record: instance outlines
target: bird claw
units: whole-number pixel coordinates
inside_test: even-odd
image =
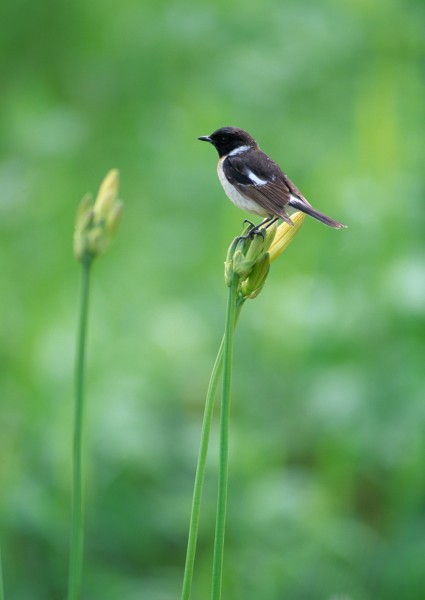
[[[244,235],[239,236],[238,240],[245,240],[249,239],[253,240],[256,235],[260,235],[263,239],[264,241],[265,235],[264,231],[259,227],[261,226],[257,226],[250,221],[248,220],[244,220],[244,224],[248,222],[251,226],[247,233]]]
[[[243,225],[248,224],[250,225],[253,230],[256,226],[253,222],[247,219],[244,219],[243,224]]]
[[[265,234],[263,230],[263,229],[258,226],[255,226],[249,233],[249,235],[253,240],[256,235],[260,235],[263,239],[264,241],[265,237]]]

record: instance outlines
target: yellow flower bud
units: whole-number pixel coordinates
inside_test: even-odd
[[[82,199],[79,205],[77,210],[76,221],[76,229],[80,230],[84,230],[88,226],[90,222],[93,218],[93,199],[91,194],[86,194]]]
[[[290,216],[294,225],[292,226],[285,222],[281,223],[277,229],[276,234],[269,248],[270,262],[272,262],[285,251],[298,232],[305,218],[305,214],[299,211]]]
[[[116,200],[114,205],[110,211],[107,217],[106,222],[106,228],[110,237],[112,237],[117,229],[120,222],[123,208],[123,204],[120,200]]]
[[[117,198],[119,182],[119,171],[116,169],[112,169],[107,174],[103,180],[99,189],[93,209],[96,221],[106,220],[113,209]]]
[[[74,237],[74,253],[77,259],[81,261],[90,261],[97,256],[103,253],[108,246],[117,228],[122,210],[122,203],[117,199],[119,179],[119,175],[118,170],[112,169],[107,175],[102,182],[93,207],[92,197],[88,195],[84,197],[79,206],[77,213]]]
[[[266,232],[266,234],[264,242],[264,252],[268,251],[275,238],[278,227],[278,221],[275,221],[271,226],[267,227]]]
[[[304,219],[304,213],[297,212],[292,216],[293,226],[286,223],[280,225],[276,222],[268,228],[263,228],[264,237],[257,233],[251,238],[244,235],[234,239],[228,250],[225,265],[225,283],[230,287],[234,275],[239,276],[238,292],[243,299],[255,298],[263,288],[270,269],[270,263],[285,250],[299,229]]]

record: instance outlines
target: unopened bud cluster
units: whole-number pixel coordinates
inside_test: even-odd
[[[229,287],[232,283],[234,275],[239,276],[238,294],[241,299],[253,299],[260,293],[263,288],[269,272],[271,262],[277,258],[289,245],[302,225],[305,215],[297,211],[291,218],[293,226],[285,222],[278,226],[277,222],[269,227],[262,229],[252,237],[241,237],[234,240],[229,248],[225,264],[225,281]]]
[[[122,209],[122,203],[118,198],[119,176],[118,170],[114,169],[108,172],[101,185],[94,204],[91,195],[85,195],[80,204],[77,213],[74,236],[74,253],[79,262],[90,261],[104,252],[108,246],[114,234],[119,223]]]

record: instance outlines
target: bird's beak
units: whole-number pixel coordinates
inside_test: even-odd
[[[198,137],[197,139],[203,141],[209,142],[211,143],[212,141],[210,137],[208,136],[200,136],[202,137]]]

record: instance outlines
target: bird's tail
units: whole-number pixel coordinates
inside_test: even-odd
[[[330,227],[337,229],[346,228],[347,226],[337,221],[332,219],[326,215],[318,211],[311,206],[308,202],[304,202],[298,199],[296,199],[292,196],[289,204],[295,208],[305,213],[321,222]]]

